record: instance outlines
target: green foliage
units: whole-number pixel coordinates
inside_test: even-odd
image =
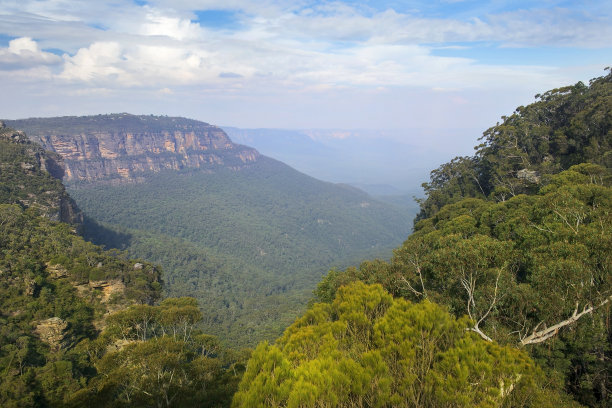
[[[228,406],[241,374],[244,355],[223,349],[213,337],[205,335],[195,328],[202,315],[195,299],[164,299],[158,307],[147,304],[159,299],[160,287],[152,284],[159,280],[159,270],[143,262],[137,267],[118,252],[106,252],[78,236],[65,224],[57,223],[14,205],[0,205],[0,374],[0,405],[9,407],[72,406],[181,406],[202,405],[212,407]],[[91,276],[108,281],[120,281],[124,288],[106,300],[94,289],[99,283],[87,280]],[[47,339],[39,327],[50,320],[58,324],[58,330],[47,332],[58,337]],[[99,336],[95,326],[103,323],[107,329]],[[134,304],[106,317],[104,313]]]
[[[547,176],[584,162],[598,164],[608,169],[612,168],[612,114],[612,71],[603,76],[593,79],[588,86],[580,82],[575,85],[552,90],[540,95],[536,95],[537,101],[527,106],[521,106],[509,117],[502,117],[503,121],[484,132],[474,157],[457,158],[433,171],[430,182],[423,185],[428,198],[421,201],[421,211],[416,221],[432,217],[444,206],[468,197],[488,197],[502,201],[519,194],[536,192],[542,184],[547,182]]]
[[[362,254],[371,243],[356,229],[336,228],[350,216],[362,227],[388,229],[373,250],[383,249],[400,229],[381,222],[400,225],[379,206],[352,192],[343,196],[341,207],[331,186],[323,187],[304,177],[299,188],[274,162],[263,161],[257,170],[270,184],[260,184],[231,172],[208,175],[193,173],[163,174],[149,186],[79,188],[81,199],[114,229],[95,226],[97,236],[148,259],[160,260],[171,268],[169,293],[191,294],[211,301],[200,309],[195,298],[168,298],[153,307],[161,292],[160,272],[150,264],[130,262],[121,250],[106,252],[78,237],[69,226],[38,216],[48,212],[38,199],[46,191],[64,192],[44,171],[36,147],[13,136],[0,140],[0,198],[10,204],[0,204],[0,405],[10,407],[68,406],[117,407],[127,406],[344,407],[564,407],[610,406],[612,270],[612,194],[610,169],[611,73],[592,82],[550,91],[487,131],[475,157],[456,159],[433,172],[414,232],[395,252],[390,262],[375,260],[345,270],[333,269],[316,288],[317,299],[274,344],[261,343],[244,366],[247,353],[225,350],[215,337],[204,334],[199,327],[214,327],[232,337],[271,338],[298,310],[317,268]],[[296,198],[298,213],[282,205],[286,194]],[[142,119],[128,115],[110,115],[119,122]],[[119,284],[120,290],[108,297],[108,282]],[[350,209],[343,214],[332,211],[333,206]],[[20,187],[34,174],[32,187]],[[228,196],[225,185],[236,187]],[[321,258],[312,264],[313,252]]]
[[[78,350],[79,345],[95,337],[97,333],[95,327],[107,310],[136,302],[152,302],[158,299],[161,289],[153,285],[159,278],[159,271],[149,264],[143,264],[142,269],[134,269],[134,262],[126,259],[120,253],[105,252],[95,245],[86,242],[72,231],[70,226],[41,217],[32,209],[24,210],[18,206],[2,204],[0,208],[0,372],[2,376],[0,387],[0,406],[63,406],[70,394],[80,389],[93,373],[89,359]],[[115,293],[112,305],[93,287],[98,283],[89,281],[93,270],[97,278],[119,282],[124,289]],[[50,328],[43,332],[46,323]]]
[[[162,264],[167,296],[194,296],[207,308],[202,309],[204,317],[202,329],[234,345],[252,346],[262,339],[273,339],[302,312],[315,284],[330,266],[343,267],[356,260],[385,253],[402,241],[409,230],[409,221],[406,216],[354,189],[322,182],[299,173],[276,161],[263,158],[246,171],[218,170],[211,174],[203,172],[166,172],[157,174],[145,183],[125,186],[94,185],[74,187],[71,191],[79,204],[92,218],[102,222],[107,231],[90,224],[85,227],[86,234],[97,242],[127,250],[130,255]]]
[[[441,307],[426,300],[416,305],[400,298],[394,299],[378,285],[368,285],[356,282],[339,289],[333,302],[315,304],[287,330],[275,344],[261,343],[253,353],[233,402],[234,407],[272,406],[277,407],[466,407],[534,406],[532,401],[544,394],[559,401],[563,397],[544,386],[542,374],[524,352],[481,340],[466,330],[470,322],[464,318],[457,320]]]
[[[61,182],[63,171],[58,163],[62,161],[56,154],[44,151],[40,146],[27,140],[24,134],[13,130],[1,124],[0,129],[0,204],[17,204],[24,208],[35,208],[42,214],[54,219],[69,222],[75,222],[79,220],[79,212],[72,200],[66,192]]]
[[[357,280],[380,283],[394,295],[417,301],[425,298],[447,306],[456,316],[469,315],[474,322],[472,329],[503,344],[524,346],[538,363],[552,372],[551,376],[563,378],[568,389],[582,402],[592,406],[605,405],[608,399],[610,360],[609,298],[612,292],[612,188],[606,185],[610,181],[604,168],[593,164],[581,164],[552,177],[549,184],[536,195],[519,195],[503,202],[494,202],[470,198],[445,206],[433,217],[419,222],[417,231],[395,252],[391,262],[365,263],[358,269],[350,268],[345,271],[332,271],[319,285],[316,294],[321,301],[330,301],[340,285]],[[547,336],[533,337],[533,333],[562,322],[591,307],[578,321],[567,323]]]
[[[201,333],[195,326],[201,317],[196,300],[191,298],[170,298],[163,300],[159,306],[135,305],[112,315],[107,319],[107,327],[98,339],[82,346],[93,356],[93,364],[98,371],[85,388],[81,390],[68,401],[68,406],[121,407],[144,407],[157,406],[161,407],[186,406],[223,407],[228,406],[242,374],[245,355],[222,348],[215,338]]]
[[[578,401],[592,407],[610,406],[611,401],[610,384],[612,337],[609,323],[612,298],[612,184],[610,143],[612,139],[612,72],[591,81],[589,86],[580,83],[538,95],[537,103],[518,108],[513,115],[486,131],[474,157],[457,158],[433,171],[430,183],[423,184],[428,197],[420,202],[421,211],[415,222],[415,232],[395,252],[391,262],[364,263],[358,268],[331,271],[318,286],[315,297],[330,303],[341,286],[357,280],[381,284],[395,296],[417,301],[425,299],[444,305],[457,317],[467,314],[473,320],[469,329],[483,338],[525,349],[546,372],[552,382],[561,384]],[[538,406],[554,406],[549,397],[537,396]]]
[[[38,146],[25,140],[25,135],[3,128],[0,137],[0,191],[6,193],[0,197],[0,405],[4,407],[65,407],[71,395],[80,390],[95,373],[89,354],[82,352],[83,344],[88,343],[98,335],[96,326],[102,324],[105,313],[135,303],[153,303],[161,295],[160,270],[147,263],[136,264],[117,251],[106,252],[77,235],[73,226],[51,220],[50,217],[61,218],[62,206],[71,202],[62,184],[48,173],[50,163],[47,154]],[[109,284],[114,284],[114,292],[110,298],[103,291],[112,288]]]

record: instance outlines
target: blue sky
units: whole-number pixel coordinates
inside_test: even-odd
[[[476,1],[472,0],[416,1],[162,0],[140,1],[0,0],[0,76],[6,97],[0,102],[0,116],[8,118],[124,112],[186,116],[221,125],[275,128],[412,129],[438,130],[444,136],[444,129],[484,130],[517,106],[532,102],[534,94],[604,74],[603,68],[612,64],[612,1]],[[441,135],[435,143],[444,143]]]

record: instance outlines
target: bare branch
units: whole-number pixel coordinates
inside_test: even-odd
[[[427,294],[423,280],[423,278],[420,267],[418,267],[417,270],[419,277],[422,289],[423,296],[426,298],[427,298]]]
[[[501,275],[501,268],[498,272],[495,283],[494,295],[490,305],[486,312],[478,319],[473,327],[466,329],[466,330],[474,332],[478,334],[482,338],[488,342],[494,341],[482,331],[479,326],[486,318],[490,313],[493,309],[495,305],[497,300],[499,279]],[[475,281],[470,273],[469,282],[466,278],[461,279],[461,284],[466,290],[468,294],[468,314],[471,320],[476,320],[472,313],[472,307],[476,308],[474,299],[473,294],[475,290]]]
[[[466,331],[471,331],[477,333],[480,337],[486,341],[490,342],[494,341],[491,338],[484,333],[483,333],[479,327],[475,326],[471,328],[467,328]]]
[[[477,177],[476,176],[472,176],[472,177],[476,182],[477,183],[480,190],[484,197],[485,196],[486,198],[487,194],[484,191],[484,190],[481,185]]]
[[[581,312],[578,312],[578,303],[576,306],[572,316],[565,320],[550,327],[547,327],[537,332],[537,330],[541,323],[535,327],[531,335],[522,338],[520,344],[523,346],[531,344],[535,344],[543,342],[556,335],[560,329],[573,323],[580,319],[583,316],[587,314],[591,314],[593,311],[606,304],[612,300],[612,296],[610,296],[594,307],[586,305]]]
[[[408,286],[408,287],[415,295],[420,296],[427,298],[427,294],[424,283],[418,254],[413,252],[413,257],[409,258],[408,261],[414,268],[419,278],[421,286],[421,291],[416,290],[405,277],[400,274],[399,276],[399,280]]]
[[[466,305],[468,314],[471,320],[475,320],[472,314],[472,308],[475,308],[475,301],[473,296],[475,288],[475,282],[471,273],[469,279],[469,281],[465,276],[459,281],[466,291],[468,295],[468,300]]]
[[[423,292],[420,292],[413,288],[409,281],[403,276],[400,275],[399,280],[405,284],[415,295],[420,296],[424,296]]]
[[[553,231],[549,228],[541,227],[535,224],[530,222],[529,225],[539,230],[540,231],[544,232],[553,233]]]
[[[577,231],[578,224],[578,222],[576,228],[573,227],[565,216],[563,216],[560,212],[555,209],[552,211],[561,218],[565,223],[574,233],[574,234],[578,234],[578,229]]]
[[[490,313],[496,304],[498,291],[498,285],[501,274],[501,269],[499,269],[496,279],[495,284],[494,295],[491,303],[488,309],[484,315],[480,318],[475,327],[479,327],[478,326]]]

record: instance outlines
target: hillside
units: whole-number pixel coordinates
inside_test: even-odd
[[[0,121],[0,202],[7,204],[18,204],[23,208],[34,207],[51,219],[75,224],[82,222],[82,214],[71,198],[67,194],[61,182],[64,172],[63,162],[60,156],[46,151],[38,145],[30,142],[24,133],[7,127]]]
[[[573,165],[588,162],[598,164],[608,168],[612,168],[612,72],[604,76],[592,79],[588,86],[580,82],[575,85],[551,90],[536,96],[537,101],[527,106],[519,106],[512,115],[502,117],[503,121],[485,131],[480,139],[482,143],[475,147],[476,153],[473,157],[458,157],[431,172],[431,181],[423,184],[427,198],[421,205],[421,211],[416,220],[433,216],[444,205],[458,201],[466,197],[479,197],[502,201],[523,193],[534,193],[546,182],[548,176],[568,169]]]
[[[606,407],[611,405],[612,335],[610,324],[612,307],[612,173],[610,160],[612,135],[612,76],[610,72],[586,85],[581,83],[547,92],[485,132],[475,156],[457,158],[433,171],[430,182],[425,184],[427,198],[421,202],[421,212],[415,224],[415,232],[396,250],[390,262],[365,262],[360,267],[330,272],[317,289],[317,299],[331,304],[343,285],[356,281],[381,284],[393,296],[421,303],[436,302],[458,317],[469,316],[466,328],[486,344],[500,344],[526,351],[545,372],[550,385],[561,387],[579,403],[593,407]],[[557,401],[550,406],[574,406]],[[530,406],[548,406],[541,402]]]
[[[358,190],[317,181],[271,159],[262,158],[246,172],[220,171],[211,174],[199,172],[164,172],[142,184],[123,186],[92,185],[71,189],[71,193],[89,216],[130,238],[123,242],[108,242],[128,250],[132,255],[159,262],[167,272],[164,277],[169,295],[194,296],[204,305],[206,330],[236,344],[255,344],[258,339],[276,337],[301,311],[316,283],[329,268],[346,266],[366,257],[388,255],[387,251],[403,239],[409,230],[409,219],[388,205],[381,204]]]
[[[473,157],[456,159],[433,172],[413,234],[395,251],[391,261],[373,260],[342,270],[333,270],[320,282],[307,310],[272,344],[262,341],[252,353],[225,350],[214,337],[204,334],[197,326],[215,324],[210,303],[201,308],[193,297],[160,299],[162,285],[160,268],[116,250],[107,251],[83,240],[71,225],[57,221],[57,197],[70,199],[58,179],[61,161],[15,131],[4,126],[0,135],[0,306],[0,404],[7,407],[334,406],[359,407],[532,407],[569,408],[610,406],[612,279],[612,173],[609,163],[612,126],[612,73],[590,82],[549,92],[484,134],[489,136]],[[134,230],[129,224],[109,229],[85,219],[84,228],[98,237],[174,262],[191,286],[204,281],[208,295],[237,289],[239,283],[253,291],[232,300],[243,307],[260,307],[261,316],[283,320],[291,313],[285,287],[256,298],[266,286],[248,286],[266,275],[264,251],[247,263],[198,245],[187,226],[201,232],[203,216],[189,205],[215,197],[227,184],[240,187],[235,200],[265,202],[266,214],[276,214],[281,192],[286,189],[303,203],[315,202],[317,221],[337,207],[334,184],[321,189],[320,182],[303,175],[291,175],[281,163],[261,158],[248,173],[225,167],[214,173],[191,170],[159,172],[139,183],[78,185],[107,217],[136,217],[133,222],[172,226],[186,216],[185,237],[164,234],[161,230]],[[264,324],[240,325],[258,314],[233,306],[225,308],[239,318],[224,329],[242,331],[253,338],[273,336],[275,329]],[[358,190],[342,187],[347,193],[341,198],[363,210],[387,211]],[[530,147],[551,136],[577,148],[549,149],[541,162]],[[210,214],[238,229],[244,220],[236,216],[224,218],[224,209],[233,203],[209,201]],[[289,273],[262,281],[273,285],[296,278]],[[183,191],[193,194],[180,211],[173,213]],[[286,224],[271,222],[262,243]],[[536,108],[548,114],[543,125],[540,118],[522,115]],[[246,273],[241,276],[221,274],[229,265]],[[281,205],[281,210],[301,219],[305,207],[294,212]],[[325,230],[317,239],[346,230]],[[299,266],[302,252],[290,246]],[[258,220],[251,205],[247,220]],[[515,155],[526,154],[517,165]],[[271,184],[253,182],[262,178]]]
[[[187,119],[122,115],[105,115],[96,117],[35,119],[13,121],[34,132],[37,138],[50,141],[58,153],[65,154],[66,166],[72,166],[72,174],[86,174],[85,179],[68,178],[69,191],[90,219],[85,226],[86,235],[96,243],[127,250],[130,255],[161,264],[165,271],[166,293],[171,296],[193,296],[199,300],[204,314],[204,329],[235,345],[255,345],[258,340],[275,338],[301,312],[317,282],[326,271],[333,267],[344,267],[368,257],[389,257],[391,248],[403,241],[410,231],[410,216],[398,206],[378,202],[354,187],[322,182],[298,172],[247,147],[235,145],[220,130],[209,125]],[[193,155],[220,158],[211,162],[192,161]],[[127,140],[139,140],[138,149],[127,147]],[[159,146],[171,146],[176,152],[161,151]],[[150,165],[142,168],[143,156]],[[98,172],[100,166],[112,173]],[[120,168],[128,168],[126,172],[115,173]],[[101,229],[93,220],[104,225]]]
[[[0,398],[1,407],[66,407],[169,406],[169,401],[180,406],[228,406],[241,373],[243,355],[223,349],[213,337],[202,333],[193,326],[202,318],[194,298],[172,298],[160,301],[162,288],[160,268],[141,260],[131,260],[121,251],[106,251],[86,241],[74,231],[75,226],[53,220],[57,215],[57,198],[73,203],[57,177],[62,175],[58,157],[25,138],[24,134],[2,126],[0,137],[0,228]]]

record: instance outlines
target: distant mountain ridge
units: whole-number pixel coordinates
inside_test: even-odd
[[[375,196],[380,195],[380,190],[363,189],[362,186],[377,185],[389,185],[398,190],[394,194],[422,195],[421,183],[440,162],[448,160],[462,150],[459,146],[469,133],[471,143],[472,135],[481,133],[479,129],[445,129],[438,131],[417,128],[392,130],[378,129],[363,130],[337,129],[276,129],[272,128],[252,129],[221,126],[234,142],[254,147],[263,155],[277,159],[298,170],[321,180],[354,185]],[[388,190],[382,195],[389,195]]]
[[[221,128],[199,121],[176,117],[135,115],[122,113],[116,114],[77,117],[73,116],[46,118],[34,118],[18,120],[6,120],[7,125],[26,132],[29,138],[63,157],[65,165],[64,181],[68,183],[105,181],[115,183],[142,181],[142,176],[151,172],[156,173],[163,170],[179,170],[188,168],[211,169],[222,167],[239,170],[258,160],[259,154],[256,150],[245,146],[234,144]]]

